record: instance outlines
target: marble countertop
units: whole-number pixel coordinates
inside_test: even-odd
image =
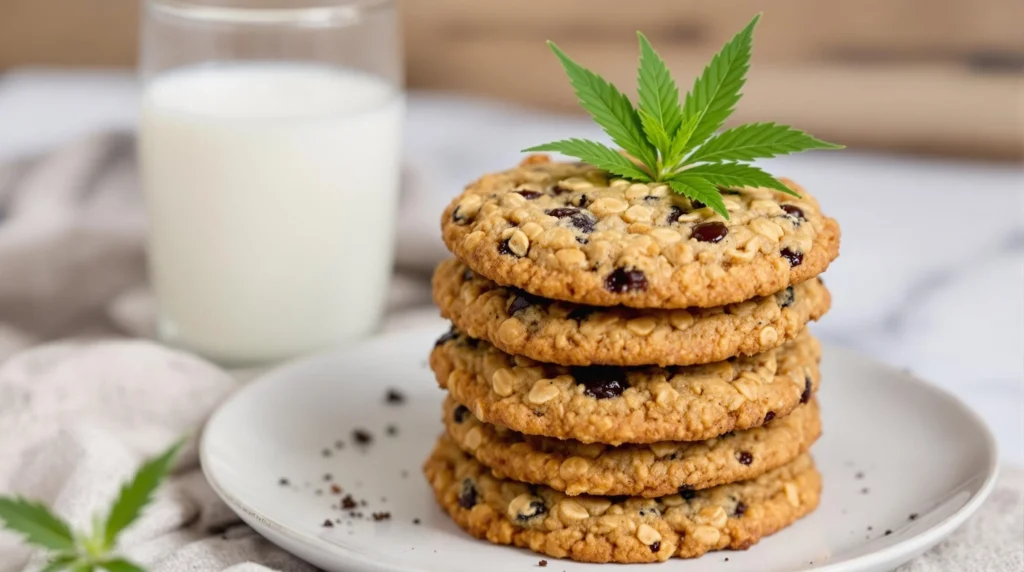
[[[794,178],[813,191],[827,211],[841,222],[843,232],[842,255],[824,277],[835,300],[831,313],[813,327],[820,337],[910,370],[959,396],[991,424],[1005,460],[1024,465],[1024,168],[1014,165],[915,158],[847,151],[840,153],[821,153],[771,160],[771,171]],[[435,190],[402,215],[401,225],[420,225],[436,236],[436,215],[452,194],[483,171],[502,168],[517,160],[521,148],[557,137],[598,135],[589,123],[578,118],[542,114],[493,103],[429,94],[413,94],[410,98],[405,152],[412,172]],[[0,75],[0,161],[39,152],[54,145],[100,129],[131,129],[135,126],[137,89],[130,74],[123,72],[63,72],[24,70]],[[425,247],[440,249],[439,241]]]

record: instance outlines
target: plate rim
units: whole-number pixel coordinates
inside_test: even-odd
[[[327,549],[319,538],[294,530],[261,511],[245,503],[225,488],[217,479],[209,467],[211,430],[232,406],[257,388],[295,370],[306,368],[315,362],[328,361],[359,352],[368,345],[384,344],[395,338],[436,332],[443,323],[439,321],[436,325],[420,325],[406,329],[377,335],[347,347],[311,355],[285,362],[258,375],[240,388],[220,404],[204,425],[199,442],[199,461],[204,477],[216,494],[245,522],[259,531],[260,525],[310,551],[329,559],[342,557],[353,564],[374,572],[428,572],[421,568],[397,567],[372,561],[364,555],[340,545],[331,545],[333,550]],[[840,562],[823,564],[809,569],[818,572],[841,572],[881,565],[899,558],[901,554],[912,554],[911,559],[933,546],[958,528],[980,508],[994,488],[1000,472],[999,450],[998,443],[990,428],[981,416],[949,390],[926,380],[908,369],[901,369],[857,350],[822,341],[823,354],[840,354],[887,370],[922,390],[932,392],[959,410],[979,429],[985,444],[984,452],[988,458],[984,480],[970,500],[952,514],[934,525],[893,545]]]

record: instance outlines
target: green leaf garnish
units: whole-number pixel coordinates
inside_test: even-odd
[[[5,528],[22,535],[25,541],[30,544],[56,551],[70,551],[75,549],[75,541],[71,530],[67,523],[55,515],[47,508],[41,504],[20,497],[10,498],[0,498],[0,518],[3,522]]]
[[[138,518],[145,506],[151,501],[153,493],[168,473],[178,453],[184,444],[184,440],[180,440],[158,457],[148,460],[140,467],[132,480],[123,486],[117,499],[114,504],[104,525],[104,541],[103,546],[108,550],[114,547],[115,541],[118,534]]]
[[[580,104],[604,130],[616,144],[627,150],[650,168],[655,166],[655,150],[644,136],[639,116],[627,96],[622,93],[613,85],[600,76],[581,66],[571,59],[552,42],[547,43],[560,60],[569,78]]]
[[[670,188],[677,193],[685,196],[693,201],[699,201],[719,213],[726,213],[722,216],[729,217],[720,192],[714,184],[699,175],[678,174],[668,181]]]
[[[695,82],[691,91],[687,93],[683,107],[685,117],[698,117],[691,139],[691,148],[702,142],[723,125],[725,121],[732,113],[741,96],[740,91],[745,83],[750,59],[753,30],[760,17],[758,14],[746,27],[722,47]]]
[[[116,558],[100,562],[98,566],[110,572],[145,572],[142,568],[135,564],[123,558]]]
[[[749,68],[753,32],[761,15],[757,15],[716,54],[680,104],[678,88],[665,62],[642,33],[638,32],[640,55],[638,74],[638,107],[608,81],[577,63],[549,40],[549,46],[561,62],[580,103],[619,147],[634,158],[636,162],[601,143],[579,139],[569,139],[531,147],[524,151],[553,151],[577,158],[623,178],[640,182],[665,182],[675,192],[706,205],[725,218],[730,218],[719,188],[764,187],[799,196],[776,178],[761,169],[741,162],[816,149],[840,149],[844,147],[822,141],[791,127],[774,123],[753,123],[727,129],[716,135],[739,102]]]
[[[529,149],[531,151],[552,151],[579,158],[602,169],[625,178],[646,182],[652,180],[649,174],[642,170],[628,158],[615,150],[600,143],[587,140],[573,138],[540,145]]]
[[[640,44],[640,63],[638,71],[638,99],[642,125],[650,141],[659,149],[668,149],[682,122],[682,109],[679,102],[679,91],[664,60],[657,53],[643,34],[637,33]]]
[[[692,162],[719,161],[748,161],[760,158],[768,158],[813,149],[842,149],[842,146],[821,141],[804,132],[785,125],[770,123],[752,123],[725,130],[708,140],[687,159]]]
[[[78,560],[78,556],[73,554],[68,555],[63,555],[52,558],[44,568],[39,572],[55,572],[66,569]]]
[[[150,501],[155,490],[166,477],[178,453],[185,442],[181,439],[159,456],[143,463],[130,482],[123,486],[106,521],[95,519],[91,533],[73,532],[69,524],[41,504],[18,497],[0,497],[0,526],[21,535],[25,542],[49,550],[49,561],[41,572],[58,572],[65,569],[74,572],[91,572],[102,569],[111,572],[144,572],[143,568],[112,553],[119,534],[136,520]]]
[[[791,195],[799,197],[800,196],[782,183],[756,166],[739,163],[709,163],[693,166],[672,177],[687,176],[699,176],[718,187],[733,188],[749,186],[770,188]]]

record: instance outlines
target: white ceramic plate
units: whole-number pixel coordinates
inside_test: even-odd
[[[445,326],[382,336],[355,348],[291,364],[259,378],[237,394],[214,415],[204,432],[200,454],[205,475],[222,498],[246,521],[269,540],[323,569],[334,571],[506,572],[532,570],[543,557],[552,571],[594,570],[595,566],[553,559],[524,550],[497,546],[474,539],[459,530],[437,506],[419,468],[441,431],[440,408],[443,396],[426,365],[426,355]],[[614,566],[614,571],[659,570],[678,572],[713,569],[775,571],[811,570],[846,571],[888,570],[929,548],[956,528],[979,507],[993,486],[998,458],[994,441],[983,422],[953,397],[909,375],[837,348],[825,347],[821,394],[825,434],[812,450],[825,482],[821,505],[812,515],[743,552],[716,552],[692,561],[673,560],[661,565]],[[330,492],[332,482],[366,503],[361,520],[333,508],[343,498]],[[360,448],[353,443],[352,429],[362,427],[374,435],[372,445]],[[386,389],[397,388],[407,396],[403,406],[385,404]],[[370,513],[387,511],[391,519],[374,522]],[[388,435],[387,426],[397,427],[397,435]],[[334,448],[338,438],[345,442],[341,450]]]

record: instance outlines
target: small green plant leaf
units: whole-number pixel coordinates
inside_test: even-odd
[[[58,572],[72,567],[80,558],[78,555],[68,554],[54,556],[40,572]]]
[[[669,185],[674,191],[687,197],[692,200],[699,201],[728,220],[729,216],[721,195],[717,187],[699,175],[690,175],[681,172],[668,180]]]
[[[548,45],[561,62],[580,104],[604,130],[616,144],[638,159],[653,171],[656,167],[656,158],[654,148],[644,135],[640,118],[629,99],[613,85],[600,76],[574,61],[555,44],[549,41]]]
[[[661,153],[662,157],[665,157],[671,145],[673,139],[669,132],[666,131],[664,126],[652,115],[642,109],[638,111],[644,131]],[[663,158],[661,165],[664,166],[665,162]]]
[[[73,534],[67,523],[55,515],[47,508],[41,504],[19,497],[0,497],[0,518],[5,528],[21,535],[27,543],[57,551],[67,552],[75,550],[75,543]]]
[[[705,142],[687,158],[688,162],[748,161],[760,158],[768,158],[815,149],[840,149],[844,147],[817,139],[806,133],[788,126],[771,122],[747,124],[725,130]]]
[[[732,188],[753,187],[762,187],[774,189],[798,197],[798,194],[770,175],[757,167],[751,165],[735,163],[716,163],[699,165],[688,168],[680,173],[680,175],[693,176],[699,176],[715,186]]]
[[[615,86],[573,61],[553,43],[548,44],[564,66],[581,105],[612,138],[614,142],[638,161],[642,166],[601,143],[577,139],[569,139],[532,147],[526,151],[554,151],[575,157],[626,179],[644,182],[666,181],[674,191],[704,204],[725,218],[730,218],[719,188],[762,187],[800,196],[769,174],[744,162],[815,149],[839,149],[843,147],[823,141],[791,127],[772,123],[755,123],[732,128],[715,135],[736,107],[749,70],[754,29],[760,18],[758,14],[715,54],[680,105],[678,88],[664,60],[655,50],[644,34],[637,32],[640,48],[637,109]]]
[[[695,82],[691,91],[687,93],[683,107],[684,117],[698,117],[688,145],[688,150],[694,148],[716,131],[732,113],[741,96],[740,92],[745,82],[750,60],[753,31],[761,15],[757,14],[747,26],[722,47]]]
[[[663,157],[668,153],[671,143],[671,135],[675,134],[682,121],[682,108],[679,102],[679,90],[665,62],[642,33],[637,31],[640,47],[640,59],[638,73],[638,105],[644,130],[650,140],[661,153]]]
[[[110,572],[146,572],[143,568],[123,558],[116,558],[101,562],[98,566]]]
[[[113,506],[104,526],[103,537],[103,546],[108,550],[114,547],[118,534],[135,521],[152,498],[153,493],[166,476],[185,441],[182,439],[175,443],[159,456],[146,461],[138,470],[132,480],[123,486],[118,497]]]
[[[599,168],[628,179],[645,182],[652,181],[651,176],[622,154],[611,148],[597,142],[573,138],[549,143],[532,147],[524,150],[529,152],[540,151],[556,152],[577,158]]]
[[[679,165],[687,148],[698,118],[695,116],[687,118],[680,126],[675,134],[667,156],[664,163],[667,168],[667,172],[672,172],[675,167]]]

